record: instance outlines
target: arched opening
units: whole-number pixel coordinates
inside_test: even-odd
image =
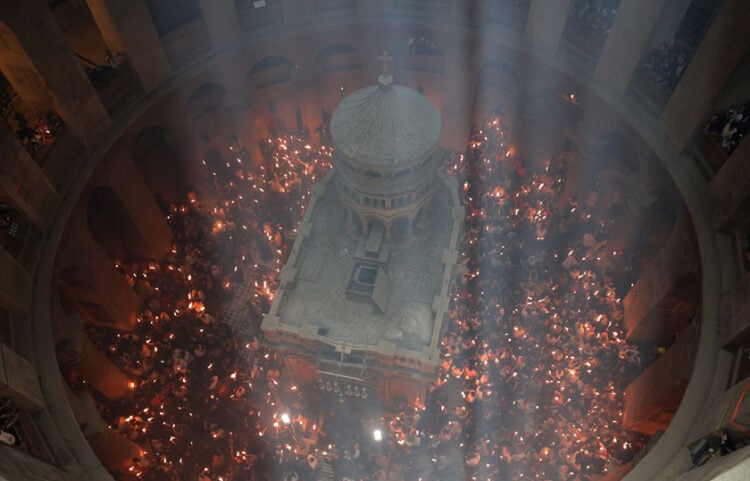
[[[295,66],[291,60],[284,56],[278,55],[271,55],[263,58],[252,66],[248,75],[248,82],[256,90],[268,87],[277,84],[290,81],[292,77],[292,71]]]
[[[163,211],[167,212],[167,204],[171,202],[178,202],[185,195],[185,183],[183,173],[178,158],[173,146],[169,143],[167,130],[158,124],[146,128],[139,134],[133,145],[133,159],[149,187],[156,197]]]
[[[379,232],[386,233],[387,231],[385,223],[380,219],[369,217],[371,218],[366,218],[366,230],[363,234],[368,235],[373,232],[377,233]]]
[[[87,205],[87,223],[90,233],[95,240],[105,251],[112,260],[124,260],[134,256],[149,257],[149,250],[146,242],[138,229],[136,223],[115,191],[107,186],[97,187],[90,195]]]

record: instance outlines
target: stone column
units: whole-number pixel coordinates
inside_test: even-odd
[[[7,0],[0,3],[0,17],[15,35],[21,50],[43,81],[43,85],[34,85],[34,91],[39,92],[46,90],[53,101],[53,108],[65,122],[67,128],[84,144],[104,130],[109,123],[109,118],[96,92],[87,77],[79,61],[75,56],[52,14],[50,9],[39,0]]]
[[[750,273],[746,273],[743,277],[732,285],[727,293],[724,294],[721,304],[721,335],[720,345],[724,346],[731,345],[743,345],[750,334]]]
[[[708,116],[717,96],[734,69],[750,45],[750,10],[744,0],[726,0],[685,71],[660,119],[661,126],[668,135],[671,141],[678,149],[682,149]]]
[[[14,42],[5,40],[12,45],[0,55],[0,66],[8,81],[20,98],[25,109],[24,113],[30,121],[50,110],[54,110],[54,101],[46,88],[44,80],[22,48]]]
[[[142,449],[135,443],[113,429],[107,427],[97,436],[93,436],[88,439],[93,450],[104,466],[106,466],[109,470],[123,473],[127,473],[129,467],[133,465],[133,459],[142,459],[144,456]]]
[[[698,342],[699,333],[695,326],[689,325],[678,333],[676,342],[635,379],[625,390],[625,402],[622,428],[650,435],[666,428],[677,409],[690,379]]]
[[[37,163],[33,160],[15,135],[11,132],[6,123],[0,122],[0,190],[10,197],[11,201],[7,202],[18,209],[26,220],[40,231],[44,230],[57,208],[59,201],[58,194]]]
[[[71,225],[65,244],[58,254],[58,261],[62,267],[56,278],[57,286],[63,298],[91,323],[128,332],[134,330],[141,302],[137,294],[114,267],[112,261],[98,244],[92,239],[84,225]]]
[[[15,314],[24,315],[29,311],[30,295],[32,289],[32,275],[12,257],[5,249],[0,247],[0,307],[9,311]]]
[[[159,36],[156,30],[144,0],[86,0],[87,4],[107,46],[115,51],[124,53],[138,75],[141,85],[147,92],[153,90],[167,80],[171,74],[170,65]]]
[[[126,374],[111,362],[106,355],[95,347],[84,331],[84,320],[76,315],[65,315],[64,311],[54,310],[53,329],[56,334],[56,347],[58,360],[62,368],[73,370],[94,389],[110,400],[119,400],[129,397],[133,389],[128,385],[131,381]]]
[[[526,41],[532,45],[541,49],[553,52],[558,48],[571,6],[572,0],[559,0],[552,2],[544,0],[532,0],[529,11],[524,33]]]
[[[199,0],[204,19],[212,45],[214,50],[219,50],[237,43],[241,36],[241,31],[235,6],[234,0]]]
[[[750,211],[750,157],[750,142],[745,138],[726,161],[709,184],[706,201],[709,207],[714,228],[723,232],[729,231],[747,218]]]
[[[141,173],[132,162],[121,162],[122,165],[117,178],[110,178],[110,185],[117,193],[136,225],[147,246],[148,251],[135,253],[150,258],[159,259],[168,253],[171,247],[173,239],[172,232],[153,194]]]
[[[4,344],[0,344],[0,391],[2,395],[11,397],[16,407],[30,413],[37,413],[45,407],[44,397],[38,381],[39,377],[35,367],[31,362]]]
[[[700,295],[700,262],[698,248],[695,242],[693,228],[687,212],[681,210],[672,232],[667,243],[647,265],[638,280],[623,301],[627,334],[627,340],[635,342],[665,342],[676,332],[692,320],[697,308]]]
[[[140,447],[118,432],[109,427],[97,412],[94,400],[87,394],[76,397],[72,392],[68,391],[68,399],[76,420],[79,424],[84,435],[100,461],[110,471],[126,472],[131,465],[134,458],[142,458],[144,454]]]
[[[608,36],[594,73],[596,79],[618,97],[624,94],[631,80],[634,71],[640,60],[650,35],[659,17],[660,12],[666,0],[631,0],[620,3],[613,26]]]

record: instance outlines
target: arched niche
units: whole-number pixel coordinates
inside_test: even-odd
[[[185,102],[185,114],[188,121],[194,121],[212,111],[223,109],[225,106],[225,97],[227,93],[224,87],[216,83],[204,83],[192,92]]]
[[[294,63],[286,57],[281,55],[271,55],[263,58],[254,64],[249,71],[247,81],[256,91],[273,85],[286,82],[292,80],[292,71],[295,67]]]
[[[101,186],[92,191],[87,202],[86,215],[87,226],[92,237],[104,250],[112,260],[123,260],[133,257],[150,257],[148,244],[139,231],[136,222],[132,217],[116,192],[108,186]]]
[[[133,161],[140,171],[150,189],[157,198],[163,210],[169,202],[179,202],[185,195],[185,180],[178,154],[170,143],[168,130],[160,125],[153,125],[143,129],[136,138],[133,145]]]
[[[321,73],[326,73],[338,71],[353,70],[362,68],[361,58],[358,51],[351,45],[344,43],[331,43],[320,49],[316,57],[316,62]]]

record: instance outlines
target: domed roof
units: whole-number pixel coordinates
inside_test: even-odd
[[[413,89],[391,84],[389,79],[381,78],[380,84],[364,88],[353,93],[342,100],[333,115],[331,123],[331,133],[335,148],[350,159],[377,166],[395,166],[406,163],[418,158],[437,145],[441,129],[441,119],[437,107],[423,95]]]

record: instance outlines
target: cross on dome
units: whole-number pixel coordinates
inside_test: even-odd
[[[379,61],[383,62],[383,73],[379,77],[379,83],[384,86],[390,85],[392,83],[393,79],[389,72],[389,64],[393,62],[393,57],[388,54],[387,50],[383,50],[382,54],[377,57]]]

